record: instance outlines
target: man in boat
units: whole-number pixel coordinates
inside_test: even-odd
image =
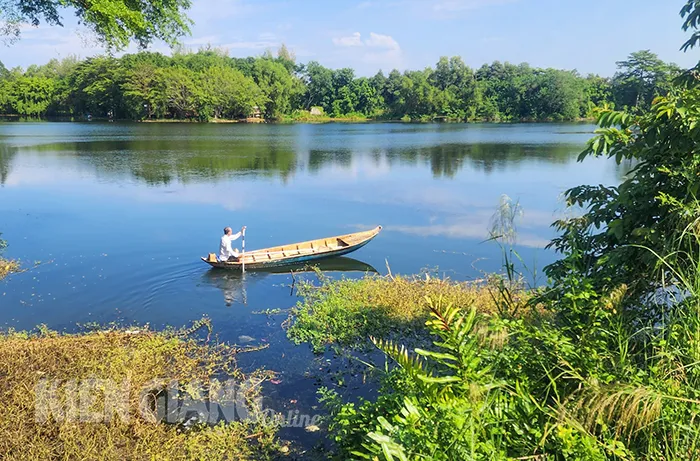
[[[233,234],[231,226],[224,229],[224,234],[221,238],[220,246],[219,261],[227,261],[231,260],[234,261],[238,259],[239,253],[237,248],[232,248],[232,242],[238,239],[246,228],[244,225],[239,233]]]

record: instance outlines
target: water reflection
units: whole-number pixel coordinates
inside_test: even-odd
[[[428,163],[435,178],[445,177],[452,178],[467,164],[473,169],[490,173],[496,170],[502,170],[515,167],[521,162],[527,160],[540,160],[548,163],[563,164],[574,161],[580,150],[578,147],[565,144],[536,145],[493,143],[482,143],[478,144],[442,144],[428,147],[414,148],[390,149],[385,154],[390,163],[416,164],[420,162]]]
[[[20,145],[11,148],[8,137],[0,137],[0,178],[4,183],[10,174],[9,165],[13,150],[22,152],[76,159],[80,163],[99,173],[116,177],[127,176],[152,186],[165,186],[177,181],[184,184],[194,182],[201,183],[227,179],[236,175],[279,177],[285,182],[297,172],[306,170],[314,174],[330,167],[342,170],[351,170],[359,162],[369,158],[369,168],[428,165],[434,178],[452,178],[465,167],[488,173],[517,168],[521,162],[533,161],[551,164],[565,164],[574,162],[580,151],[580,144],[563,139],[557,143],[529,143],[511,139],[469,141],[434,138],[424,139],[419,142],[375,136],[358,140],[334,131],[331,139],[317,138],[307,139],[299,133],[298,137],[265,135],[240,137],[228,136],[201,136],[196,130],[187,136],[162,137],[152,135],[161,132],[157,130],[141,137],[134,134],[123,135],[119,132],[109,135],[88,132],[72,138],[68,136],[39,138],[29,136],[11,138]]]
[[[194,181],[203,182],[224,178],[233,172],[272,176],[276,175],[285,178],[295,171],[295,154],[292,150],[258,140],[247,142],[224,143],[218,140],[203,138],[187,138],[178,140],[150,139],[120,140],[109,140],[51,143],[21,147],[21,151],[43,153],[54,153],[60,156],[68,156],[73,157],[103,173],[118,175],[127,174],[150,185],[167,185],[176,180],[185,183]]]
[[[253,284],[258,282],[271,275],[306,273],[318,271],[325,273],[339,272],[346,273],[354,272],[365,273],[378,273],[374,267],[364,262],[348,257],[336,257],[320,260],[312,264],[306,263],[294,264],[264,269],[258,269],[244,273],[231,270],[211,268],[203,274],[202,279],[207,284],[215,286],[223,292],[225,304],[229,307],[237,303],[247,304],[247,289]]]
[[[0,185],[4,185],[6,182],[9,176],[11,168],[11,165],[13,158],[16,154],[17,149],[5,143],[3,138],[4,137],[0,136]]]

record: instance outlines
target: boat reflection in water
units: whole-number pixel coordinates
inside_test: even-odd
[[[216,286],[223,291],[226,305],[230,306],[239,300],[244,304],[247,304],[247,286],[271,275],[309,273],[317,271],[325,272],[352,272],[377,273],[378,271],[371,265],[349,257],[333,257],[335,258],[322,259],[312,263],[303,263],[257,269],[253,272],[242,273],[238,271],[219,270],[215,268],[210,269],[202,275],[205,283]]]

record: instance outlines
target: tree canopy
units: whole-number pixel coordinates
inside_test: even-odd
[[[186,17],[185,12],[191,5],[190,0],[94,0],[87,2],[80,0],[0,0],[0,36],[10,41],[18,39],[21,34],[21,25],[26,23],[36,26],[42,24],[63,26],[63,15],[68,9],[72,10],[80,22],[94,32],[97,38],[109,49],[124,49],[132,40],[143,48],[158,38],[173,46],[181,36],[189,33],[190,20]]]
[[[543,69],[497,61],[472,70],[459,56],[441,57],[435,66],[419,70],[380,72],[371,77],[358,77],[352,68],[330,69],[315,61],[297,64],[293,53],[283,46],[274,57],[270,52],[258,57],[233,58],[220,49],[204,48],[197,52],[175,51],[171,57],[147,51],[121,57],[99,56],[80,61],[74,58],[7,70],[0,65],[0,113],[34,117],[53,116],[77,116],[112,117],[126,119],[181,119],[242,118],[259,111],[265,119],[302,118],[314,108],[331,117],[420,120],[485,121],[523,121],[574,120],[595,116],[601,108],[628,108],[637,111],[650,107],[652,98],[669,93],[672,79],[678,72],[675,66],[667,64],[648,51],[637,52],[618,64],[620,71],[611,79],[593,75],[583,76],[574,70]]]

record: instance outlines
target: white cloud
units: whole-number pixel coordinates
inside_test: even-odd
[[[360,47],[364,45],[362,41],[360,32],[356,32],[349,36],[340,37],[336,37],[332,39],[333,43],[337,46],[346,47]]]
[[[488,229],[488,221],[482,222],[476,222],[471,218],[463,218],[449,223],[420,226],[387,225],[384,230],[422,237],[428,236],[435,237],[443,237],[455,239],[473,239],[486,240],[489,238]],[[544,248],[550,241],[537,234],[526,232],[518,232],[516,236],[516,245],[534,248]]]
[[[275,49],[281,45],[282,41],[275,33],[269,32],[259,33],[256,39],[245,39],[242,37],[234,37],[234,40],[225,43],[221,43],[223,38],[219,35],[209,35],[200,37],[185,41],[185,45],[192,46],[210,45],[223,50],[231,50],[229,49],[246,50]],[[232,37],[226,37],[230,40]]]
[[[400,47],[397,41],[392,36],[380,34],[371,31],[368,39],[362,40],[361,32],[356,32],[348,36],[334,37],[332,40],[335,45],[342,47],[367,47],[398,51]]]
[[[371,32],[369,39],[365,40],[365,44],[369,47],[382,48],[390,50],[400,50],[400,47],[397,41],[392,37],[388,35],[384,35]],[[359,39],[359,33],[358,36]]]

